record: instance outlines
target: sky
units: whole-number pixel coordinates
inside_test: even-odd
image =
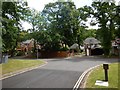
[[[27,0],[28,4],[29,7],[32,8],[36,9],[38,11],[42,11],[43,10],[45,5],[51,2],[54,2],[58,0]],[[86,5],[90,6],[93,0],[72,0],[76,6],[76,8],[82,7]],[[23,24],[24,29],[26,30],[32,27],[31,26],[31,25],[26,22],[22,22]],[[96,29],[99,27],[95,26],[91,26],[89,25],[90,19],[87,23],[87,24],[89,27],[90,28]],[[120,0],[116,0],[116,2],[120,1]]]
[[[41,11],[44,9],[45,4],[49,4],[47,3],[58,1],[56,0],[27,0],[28,4],[28,6],[32,7],[30,8],[35,8],[36,10]],[[91,5],[92,1],[93,0],[72,0],[76,6],[77,8],[81,7],[85,5]]]

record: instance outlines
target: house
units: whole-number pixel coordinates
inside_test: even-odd
[[[93,37],[89,37],[84,40],[84,44],[85,52],[86,56],[89,56],[94,54],[94,55],[98,54],[102,54],[103,53],[101,49],[101,45],[100,44],[101,42]],[[97,53],[100,52],[102,53]],[[96,48],[97,50],[95,50]],[[99,48],[100,49],[98,49],[98,48]],[[94,51],[93,52],[93,50],[94,50]]]
[[[34,46],[34,39],[30,39],[32,40],[28,40],[18,43],[18,46],[16,50],[19,51],[27,52],[32,51],[32,50]]]
[[[119,53],[118,49],[118,45],[114,39],[112,42],[112,45],[111,54],[116,55],[120,54]]]

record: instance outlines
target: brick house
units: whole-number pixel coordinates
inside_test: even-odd
[[[17,50],[20,51],[27,52],[32,51],[32,50],[34,46],[34,39],[30,39],[32,40],[28,40],[18,43],[18,45]]]

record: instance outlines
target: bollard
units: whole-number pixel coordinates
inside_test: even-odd
[[[108,73],[109,65],[107,64],[103,64],[103,68],[105,73],[105,81],[108,81]]]

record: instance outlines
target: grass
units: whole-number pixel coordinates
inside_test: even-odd
[[[0,65],[0,69],[2,65],[2,74],[6,74],[12,72],[13,72],[27,68],[35,66],[38,66],[43,64],[46,62],[39,60],[30,60],[16,59],[18,60],[14,59],[9,59],[7,63],[3,64]]]
[[[108,76],[109,74],[108,79],[109,86],[107,87],[103,86],[99,86],[95,85],[96,80],[104,80],[104,71],[102,66],[99,67],[93,70],[90,74],[88,78],[86,83],[86,87],[84,88],[118,88],[118,85],[120,85],[120,78],[118,78],[118,67],[120,64],[119,62],[119,64],[117,63],[113,63],[115,64],[110,64],[109,67]],[[120,73],[120,68],[119,71]]]

